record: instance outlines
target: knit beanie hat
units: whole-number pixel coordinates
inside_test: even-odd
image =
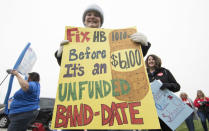
[[[104,19],[103,12],[101,8],[99,6],[95,4],[88,6],[84,12],[83,15],[83,25],[84,23],[86,14],[90,11],[95,11],[99,13],[101,20],[101,26],[102,26]]]

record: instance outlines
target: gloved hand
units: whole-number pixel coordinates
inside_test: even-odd
[[[63,46],[68,44],[69,42],[69,40],[63,40],[62,42],[61,40],[60,46],[57,53],[57,57],[61,57],[61,55],[63,51]]]
[[[168,89],[172,86],[171,85],[170,83],[163,83],[163,84],[160,88],[161,90]]]
[[[147,37],[143,34],[139,32],[135,32],[137,33],[132,34],[130,37],[131,40],[137,43],[139,43],[143,46],[148,46],[148,44]]]
[[[18,73],[18,71],[14,69],[8,69],[5,71],[9,74],[13,75],[17,75]]]
[[[12,70],[14,69],[8,69],[6,71],[8,74],[12,74]]]

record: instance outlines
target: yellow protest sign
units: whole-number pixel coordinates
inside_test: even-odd
[[[136,32],[136,28],[120,29],[115,30],[111,29],[83,28],[73,27],[66,27],[65,34],[65,38],[71,42],[68,45],[64,46],[60,72],[55,105],[53,114],[52,125],[52,129],[159,129],[160,127],[149,82],[147,75],[140,45],[132,42],[129,38],[130,35]]]

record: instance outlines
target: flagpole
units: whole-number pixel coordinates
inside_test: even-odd
[[[11,92],[14,76],[15,75],[10,75],[9,85],[8,86],[7,93],[5,98],[4,103],[6,106],[5,106],[7,109],[8,100]],[[28,48],[30,47],[31,43],[28,43],[21,53],[18,59],[17,59],[16,63],[13,68],[13,69],[17,69],[23,58]]]
[[[6,75],[6,76],[0,84],[1,87],[2,84],[8,76],[9,74]]]

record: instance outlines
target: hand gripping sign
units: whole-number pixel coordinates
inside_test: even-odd
[[[174,130],[180,126],[185,120],[193,111],[193,109],[191,108],[181,100],[173,93],[167,89],[163,90],[160,90],[161,85],[162,87],[162,83],[160,80],[156,80],[151,83],[151,85],[152,91],[156,106],[158,115],[162,121],[163,120],[172,130]]]
[[[140,45],[132,42],[129,38],[130,35],[136,32],[135,28],[112,30],[114,29],[98,29],[88,28],[66,27],[65,35],[65,39],[69,40],[70,43],[64,47],[63,52],[60,72],[57,90],[56,100],[53,113],[52,126],[53,129],[158,129],[160,128],[158,119],[147,75]],[[153,124],[149,124],[151,120]]]

